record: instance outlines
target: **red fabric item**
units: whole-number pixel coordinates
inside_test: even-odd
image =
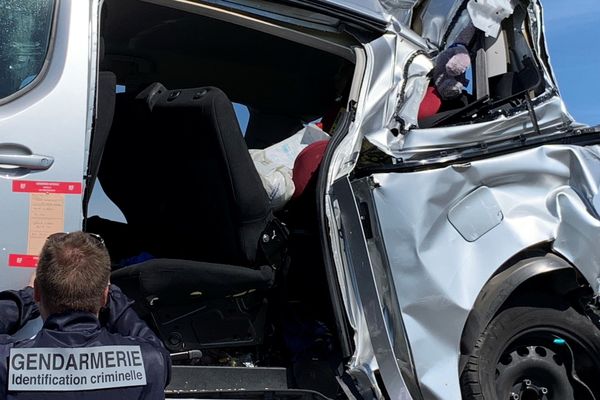
[[[324,155],[325,150],[329,141],[327,140],[322,140],[310,144],[302,150],[296,158],[293,169],[293,174],[292,178],[294,183],[295,189],[292,199],[300,196],[314,177],[316,177],[319,167]]]
[[[442,104],[442,100],[440,96],[435,87],[429,86],[427,89],[426,94],[420,106],[418,114],[418,119],[429,117],[437,114],[440,109]]]

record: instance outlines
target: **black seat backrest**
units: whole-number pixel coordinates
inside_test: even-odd
[[[175,258],[249,266],[255,262],[259,237],[272,217],[269,201],[258,174],[250,157],[238,124],[232,104],[222,91],[214,87],[174,90],[168,90],[160,84],[153,84],[133,99],[127,96],[117,96],[117,115],[105,150],[99,177],[106,194],[121,209],[134,233],[140,237],[146,251],[160,258]]]

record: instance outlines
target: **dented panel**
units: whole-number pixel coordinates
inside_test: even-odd
[[[479,106],[472,99],[464,112],[457,108],[456,115],[448,116],[448,122],[431,127],[419,120],[417,115],[426,90],[431,81],[431,72],[435,64],[437,52],[451,45],[463,28],[471,22],[488,36],[493,37],[499,34],[500,24],[515,12],[515,2],[507,0],[465,1],[423,1],[413,11],[411,27],[427,41],[429,47],[412,48],[400,42],[395,59],[397,88],[397,110],[381,128],[366,132],[365,137],[382,151],[394,157],[406,159],[405,150],[414,151],[427,147],[448,148],[461,144],[498,139],[549,128],[556,129],[577,125],[566,109],[559,95],[548,59],[543,36],[544,31],[542,9],[538,1],[532,1],[527,8],[519,10],[519,18],[524,19],[524,32],[510,33],[518,43],[508,43],[512,49],[518,49],[533,67],[519,66],[516,75],[530,68],[538,70],[540,81],[528,83],[532,88],[508,95],[489,93],[489,99],[485,99],[486,93],[476,93]],[[474,65],[472,81],[477,79]],[[484,74],[486,68],[476,70]],[[510,73],[505,73],[505,79],[510,78]],[[518,105],[513,105],[515,99],[519,99]],[[513,84],[507,82],[506,87]]]
[[[378,174],[373,176],[378,185],[372,189],[397,293],[420,384],[426,399],[460,399],[458,359],[461,335],[468,316],[483,286],[505,262],[524,249],[543,242],[552,243],[554,250],[576,266],[592,287],[597,291],[600,277],[600,251],[597,244],[600,239],[600,220],[598,216],[600,177],[600,147],[546,146],[466,164],[419,172]],[[502,220],[490,218],[488,228],[477,228],[478,238],[472,242],[452,224],[454,208],[482,190],[486,193],[483,201],[470,202],[471,216],[477,218],[490,210],[502,213]],[[468,211],[460,219],[464,222]]]

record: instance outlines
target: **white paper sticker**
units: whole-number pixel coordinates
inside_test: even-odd
[[[140,346],[102,346],[83,348],[12,348],[10,352],[8,386],[8,391],[75,391],[146,385],[146,375]]]

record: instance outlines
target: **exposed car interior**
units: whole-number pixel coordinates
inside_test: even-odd
[[[498,38],[488,37],[479,30],[468,45],[471,58],[471,68],[466,77],[471,83],[459,98],[441,101],[436,113],[420,120],[419,127],[426,128],[477,122],[494,119],[501,115],[510,115],[518,107],[527,108],[532,99],[542,94],[545,88],[542,72],[532,51],[533,43],[527,27],[529,19],[527,9],[530,1],[524,0],[516,3],[514,13],[503,21]],[[468,13],[466,8],[453,20],[446,38],[446,46],[452,46],[451,38],[455,36],[461,25],[458,21],[467,17]],[[413,24],[417,32],[421,24],[417,17]]]
[[[547,127],[540,121],[545,115],[534,109],[554,95],[547,82],[548,77],[544,77],[544,69],[539,60],[548,60],[543,46],[534,52],[536,46],[530,27],[532,23],[529,11],[531,0],[515,1],[513,13],[501,22],[497,38],[486,36],[485,32],[477,30],[465,46],[468,52],[469,66],[458,78],[466,78],[461,94],[454,98],[443,98],[436,86],[434,74],[435,68],[427,75],[429,83],[418,111],[418,124],[409,128],[403,133],[424,138],[430,133],[429,129],[438,129],[442,134],[445,127],[457,127],[509,119],[522,113],[531,125],[533,134],[538,135]],[[453,144],[446,145],[441,141],[428,148],[417,146],[414,152],[401,157],[405,166],[408,162],[417,167],[425,160],[438,158],[454,157],[462,151],[471,151],[471,143],[463,143],[464,147]],[[450,21],[448,29],[442,36],[439,50],[429,54],[434,64],[438,61],[440,54],[460,44],[458,38],[471,21],[467,8],[468,2],[464,2]],[[360,157],[353,172],[357,176],[368,174],[381,167],[398,162],[364,138]],[[423,21],[427,16],[427,9],[435,2],[425,1],[415,6],[411,28],[417,33],[427,37]],[[506,139],[498,130],[498,144]],[[407,71],[416,58],[412,58],[405,67]],[[472,150],[477,153],[478,143]],[[474,142],[480,138],[473,135]]]
[[[126,224],[91,214],[86,220],[86,230],[100,234],[105,240],[114,268],[111,279],[136,301],[137,311],[148,321],[172,354],[202,350],[174,363],[209,366],[287,367],[291,387],[316,390],[334,398],[339,390],[333,373],[341,361],[335,338],[336,332],[321,252],[316,207],[316,174],[300,196],[290,201],[283,210],[274,212],[248,150],[261,149],[285,139],[313,121],[335,117],[346,105],[354,68],[351,57],[342,57],[295,41],[193,13],[135,0],[107,0],[103,6],[100,30],[99,65],[96,121],[91,147],[88,186],[92,188],[96,175],[107,197],[124,213]],[[249,123],[244,136],[231,102],[243,104],[249,109]]]

